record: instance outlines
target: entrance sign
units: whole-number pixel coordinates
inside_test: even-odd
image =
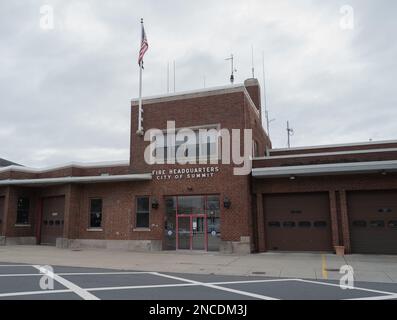
[[[152,173],[153,178],[158,181],[167,180],[184,180],[203,179],[212,178],[221,171],[218,166],[210,166],[208,167],[198,167],[178,169],[163,169],[153,170]]]

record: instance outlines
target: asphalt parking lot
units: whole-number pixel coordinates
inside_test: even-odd
[[[341,289],[337,281],[318,281],[301,279],[236,276],[181,274],[133,271],[119,271],[107,269],[102,269],[58,266],[45,269],[41,266],[4,263],[0,263],[0,300],[108,300],[248,300],[356,300],[397,300],[397,283],[356,282],[354,288],[345,290]],[[50,286],[50,290],[43,290],[40,284],[46,288]]]

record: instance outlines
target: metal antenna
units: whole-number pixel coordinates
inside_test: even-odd
[[[252,44],[251,50],[252,48],[251,52],[252,50],[251,54],[252,52],[252,78],[255,78],[255,73],[254,58],[254,47]]]
[[[231,74],[230,81],[233,86],[234,83],[234,79],[235,81],[234,74],[234,73],[238,71],[234,68],[234,56],[235,55],[231,54],[231,57],[224,60],[229,61],[231,61]]]
[[[206,87],[206,75],[204,75],[203,78],[203,83],[205,89]]]
[[[168,61],[167,66],[167,93],[170,93],[170,64]]]
[[[265,119],[266,121],[267,133],[270,140],[270,126],[271,122],[275,121],[277,119],[270,119],[269,117],[269,113],[267,99],[267,90],[266,83],[265,64],[265,56],[264,51],[262,56],[263,64],[262,62],[263,80],[263,93],[264,101]]]
[[[174,75],[173,84],[174,88],[173,88],[174,90],[174,94],[176,91],[176,63],[174,59],[173,64]]]
[[[288,143],[288,148],[291,148],[291,142],[290,140],[292,135],[293,137],[294,133],[294,129],[290,128],[289,121],[287,121],[287,127]]]

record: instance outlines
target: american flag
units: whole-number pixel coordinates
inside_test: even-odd
[[[143,60],[144,56],[147,51],[149,47],[149,46],[146,35],[143,23],[143,18],[142,20],[142,31],[141,46],[139,54],[138,64],[143,67]]]

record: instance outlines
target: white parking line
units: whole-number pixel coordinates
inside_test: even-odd
[[[397,301],[397,293],[396,295],[392,295],[378,296],[372,297],[360,298],[348,299],[344,299],[347,300],[391,300],[396,299]]]
[[[32,265],[0,265],[0,267],[35,267]]]
[[[228,288],[223,287],[211,284],[192,280],[179,277],[171,276],[155,272],[151,274],[154,274],[163,277],[194,284],[214,289],[233,293],[250,297],[263,300],[280,300],[275,298],[257,294],[252,293],[244,291]]]
[[[62,276],[75,276],[94,275],[128,275],[143,274],[147,274],[152,272],[98,272],[96,273],[56,273],[57,275]],[[18,276],[25,277],[42,276],[43,274],[36,273],[34,274],[0,274],[0,277],[20,277]]]
[[[350,290],[356,290],[369,292],[382,294],[385,295],[397,295],[397,293],[395,292],[389,292],[371,289],[364,288],[358,287],[354,287]],[[326,283],[324,282],[318,281],[314,281],[301,279],[297,279],[297,281],[316,284],[327,286],[337,287],[341,289],[342,290],[339,284]],[[350,289],[346,289],[348,290]]]
[[[76,294],[85,300],[100,300],[99,298],[73,283],[63,278],[49,270],[43,267],[38,266],[34,266],[36,269],[63,285],[65,287],[71,290]]]
[[[116,287],[108,287],[90,288],[85,289],[90,292],[93,291],[107,291],[122,290],[143,289],[162,288],[183,287],[198,286],[202,286],[202,282],[195,283],[189,283],[175,284],[153,285],[130,286]],[[295,279],[278,279],[276,280],[262,280],[240,281],[217,282],[203,283],[209,285],[220,285],[239,284],[256,283],[277,282],[288,281],[292,281]]]
[[[64,293],[71,293],[74,291],[67,289],[66,290],[62,290],[40,291],[33,291],[8,293],[4,293],[0,294],[0,298],[5,297],[16,297],[20,296],[39,295],[53,294]]]

